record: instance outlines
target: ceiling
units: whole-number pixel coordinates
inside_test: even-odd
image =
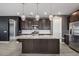
[[[79,9],[79,3],[39,3],[38,6],[38,14],[42,17],[50,15],[48,14],[57,15],[68,15],[75,11]],[[0,16],[15,16],[22,15],[22,13],[23,7],[21,6],[23,6],[22,3],[0,3]],[[24,6],[24,12],[26,16],[32,16],[30,14],[32,11],[33,13],[32,17],[33,16],[35,16],[37,12],[37,4],[35,3],[25,3]],[[43,14],[46,12],[47,12],[47,15]]]

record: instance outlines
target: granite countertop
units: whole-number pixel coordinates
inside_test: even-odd
[[[63,39],[59,37],[53,37],[53,35],[34,35],[36,36],[28,35],[19,35],[21,36],[16,36],[16,39]]]

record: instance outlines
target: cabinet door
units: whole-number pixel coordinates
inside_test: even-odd
[[[40,53],[48,53],[48,40],[46,39],[40,39]]]
[[[23,40],[22,45],[22,52],[25,53],[32,53],[33,49],[33,40],[29,39],[25,40]]]
[[[39,43],[40,45],[39,41],[41,40],[37,39],[34,39],[33,42],[33,53],[39,53],[40,52],[40,48],[39,45],[40,47]]]
[[[59,39],[49,39],[48,42],[48,53],[53,54],[51,53],[55,54],[59,53],[60,50],[59,45]]]

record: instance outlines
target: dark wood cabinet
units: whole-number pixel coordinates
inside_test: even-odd
[[[39,40],[40,44],[40,53],[48,53],[48,40],[46,39],[47,40],[44,39],[40,40],[42,39]]]
[[[76,11],[73,13],[72,14],[70,17],[70,22],[72,22],[79,21],[79,11]]]
[[[69,45],[69,35],[64,35],[64,40],[65,44]]]
[[[23,47],[22,52],[25,53],[32,53],[33,49],[33,40],[25,40],[23,41],[22,42],[22,49]]]
[[[34,22],[35,18],[26,18],[26,20],[24,21],[20,20],[21,31],[22,30],[32,30],[33,29],[32,25],[34,25]]]
[[[60,52],[60,47],[59,43],[60,45],[59,40],[48,40],[48,51],[50,54],[55,53],[55,54]]]
[[[50,25],[51,27],[51,23],[49,19],[50,18],[40,18],[39,22],[38,20],[39,29],[42,30],[50,30],[51,29]]]
[[[58,54],[60,52],[60,48],[59,39],[18,39],[19,42],[22,42],[22,52],[25,53],[35,53],[48,54]]]
[[[39,21],[36,21],[35,18],[27,17],[25,21],[20,20],[20,24],[21,28],[20,26],[21,30],[32,30],[34,25],[38,25],[38,29],[43,30],[50,30],[52,28],[50,27],[51,25],[49,18],[40,18]]]
[[[40,44],[39,40],[35,40],[34,38],[33,43],[33,53],[40,53]]]

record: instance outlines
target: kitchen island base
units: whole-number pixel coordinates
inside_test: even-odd
[[[60,46],[59,39],[16,39],[20,42],[22,42],[22,53],[33,53],[46,54],[59,54],[60,52]]]

